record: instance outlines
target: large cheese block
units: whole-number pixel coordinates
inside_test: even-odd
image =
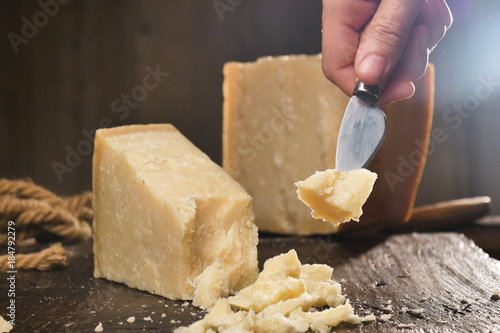
[[[321,68],[321,56],[298,55],[262,58],[252,63],[227,63],[224,67],[223,165],[226,171],[243,186],[254,199],[255,222],[261,231],[288,234],[322,234],[357,228],[365,228],[403,222],[409,219],[426,157],[433,111],[433,66],[429,67],[424,77],[416,83],[416,94],[411,99],[395,103],[385,108],[388,125],[386,139],[381,149],[367,169],[378,174],[379,178],[363,209],[364,213],[359,223],[347,223],[335,226],[312,219],[309,208],[298,200],[294,183],[304,179],[319,170],[334,169],[337,139],[342,118],[349,99],[341,90],[325,78]]]
[[[93,163],[94,251],[95,265],[94,276],[118,282],[172,299],[194,300],[194,304],[209,308],[217,298],[226,296],[254,282],[258,274],[257,251],[258,236],[251,204],[252,200],[242,187],[171,125],[137,125],[97,130]]]
[[[363,212],[362,207],[372,191],[377,175],[365,169],[359,169],[348,171],[341,171],[334,169],[328,169],[328,170],[316,172],[305,180],[296,182],[298,198],[312,209],[311,215],[315,218],[337,225],[351,220],[358,221]]]

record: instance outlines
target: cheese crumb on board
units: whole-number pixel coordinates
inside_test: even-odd
[[[288,253],[282,254],[266,261],[263,269],[255,283],[241,290],[232,297],[219,299],[205,317],[189,326],[176,329],[174,333],[183,333],[212,331],[271,332],[305,332],[309,330],[316,332],[326,332],[342,322],[361,323],[361,318],[355,315],[352,307],[342,294],[340,285],[331,279],[333,269],[325,264],[302,265],[299,260],[295,251],[291,249]]]
[[[95,328],[95,332],[103,332],[104,328],[103,330],[103,326],[101,322],[99,322],[99,323]]]
[[[103,278],[166,297],[173,300],[193,300],[193,304],[209,309],[218,298],[227,296],[254,282],[258,275],[257,254],[258,233],[253,221],[252,199],[237,182],[171,125],[167,124],[137,125],[97,130],[93,163],[94,214],[94,277]]]
[[[391,314],[384,314],[380,316],[380,320],[384,321],[384,322],[389,320],[392,316]]]
[[[420,309],[412,309],[410,312],[415,315],[422,315],[424,311],[424,309],[422,308],[418,308]]]
[[[135,321],[135,316],[132,316],[128,318],[125,320],[129,323],[134,323]]]
[[[8,333],[9,332],[13,329],[13,325],[12,325],[1,316],[0,317],[0,332],[4,333]]]
[[[311,213],[314,218],[326,221],[336,226],[340,224],[351,220],[358,221],[362,213],[362,207],[365,202],[372,191],[377,175],[365,169],[359,169],[346,172],[339,171],[335,169],[328,169],[328,170],[315,173],[305,180],[296,182],[298,198],[312,209]]]
[[[376,320],[376,316],[373,314],[371,314],[366,316],[361,319],[362,322],[372,322]]]

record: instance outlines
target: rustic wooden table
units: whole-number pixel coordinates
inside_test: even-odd
[[[342,325],[332,331],[342,332],[500,332],[500,301],[491,296],[500,287],[500,223],[486,221],[485,223],[470,225],[446,232],[310,237],[278,237],[274,235],[261,235],[259,247],[259,261],[261,265],[266,259],[294,248],[303,263],[324,263],[334,267],[334,279],[340,281],[348,298],[359,315],[374,313],[378,320],[360,325]],[[16,273],[16,326],[12,332],[92,332],[101,321],[104,332],[170,332],[177,327],[187,325],[202,317],[205,313],[188,302],[174,301],[129,288],[121,284],[93,278],[92,243],[90,241],[67,246],[70,264],[66,268],[48,272],[20,271]],[[5,317],[8,303],[7,290],[9,286],[6,273],[0,273],[0,313]],[[391,318],[385,322],[380,320],[381,314],[392,314]],[[423,309],[423,314],[411,313],[415,309]],[[133,316],[136,322],[130,323],[126,319]],[[404,307],[409,309],[406,313],[400,310]],[[408,323],[416,326],[404,328]]]

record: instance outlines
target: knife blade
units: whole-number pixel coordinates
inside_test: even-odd
[[[380,89],[380,85],[373,86],[367,85],[357,80],[353,94],[347,106],[341,125],[337,144],[336,157],[336,169],[343,171],[348,171],[366,167],[376,154],[380,148],[385,138],[386,132],[386,119],[385,114],[381,108],[376,105],[379,97]]]

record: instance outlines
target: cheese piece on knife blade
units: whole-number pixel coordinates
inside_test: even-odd
[[[305,180],[296,182],[298,198],[312,209],[311,213],[314,218],[323,220],[336,225],[352,220],[358,221],[362,213],[362,207],[372,191],[377,175],[365,169],[352,170],[347,172],[339,171],[335,169],[330,169],[325,171],[317,172]]]
[[[321,56],[294,55],[262,58],[250,63],[228,62],[224,68],[223,166],[247,191],[254,199],[255,222],[261,231],[288,234],[324,234],[357,228],[363,228],[403,222],[409,219],[421,175],[425,164],[433,111],[433,66],[428,67],[427,72],[419,81],[415,82],[416,92],[411,99],[398,102],[384,108],[387,118],[387,133],[386,140],[368,168],[380,177],[363,208],[364,213],[359,222],[342,224],[337,227],[327,223],[318,223],[310,214],[310,209],[298,200],[294,183],[308,177],[316,171],[335,168],[336,145],[341,121],[349,99],[341,90],[325,78],[321,68]],[[411,162],[411,170],[405,167]]]
[[[251,198],[242,187],[171,125],[137,125],[98,130],[96,134],[93,165],[94,213],[94,251],[95,263],[94,276],[118,282],[172,299],[194,300],[194,304],[207,308],[213,305],[217,298],[226,296],[254,282],[258,273],[256,246],[258,242],[257,228],[253,223],[254,216],[251,205]]]

